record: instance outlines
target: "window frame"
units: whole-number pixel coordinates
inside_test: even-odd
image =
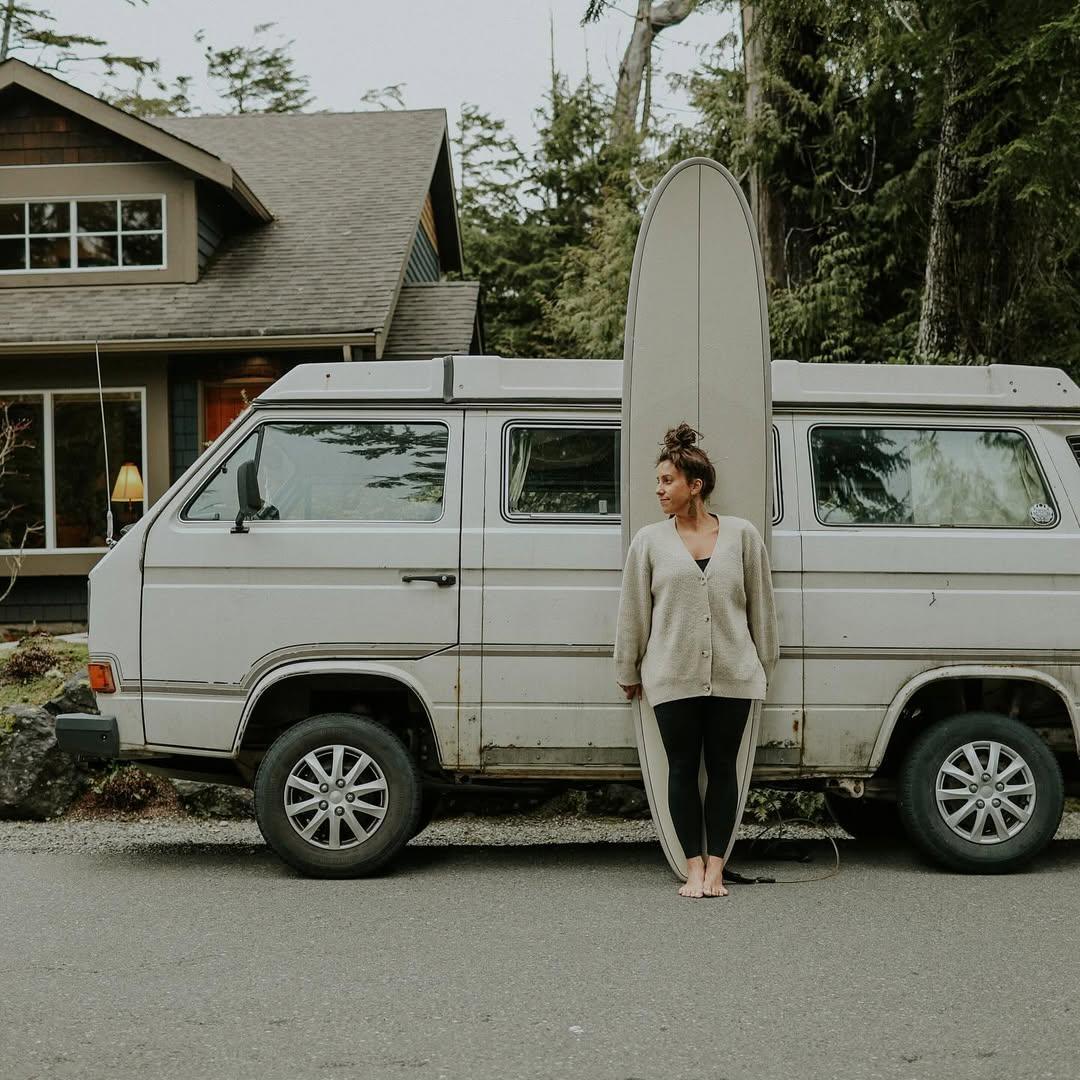
[[[163,191],[143,194],[112,194],[0,199],[2,205],[23,205],[25,226],[23,234],[25,267],[21,268],[0,269],[0,277],[16,275],[155,272],[168,269],[168,245],[167,196]],[[102,266],[81,266],[73,264],[77,257],[77,244],[79,236],[116,236],[118,243],[118,260],[123,258],[122,238],[126,235],[159,235],[162,243],[162,262],[157,264]],[[115,232],[101,231],[79,232],[75,206],[80,202],[111,202],[117,203],[117,228]],[[161,228],[145,230],[122,230],[120,202],[156,200],[161,204]],[[69,241],[69,264],[65,266],[35,268],[30,266],[29,245],[31,239],[66,237]],[[67,232],[49,233],[33,233],[30,228],[30,205],[43,203],[68,204],[69,226]],[[15,239],[19,234],[1,234],[3,239]]]
[[[602,420],[537,419],[533,420],[516,418],[504,422],[500,438],[500,513],[503,519],[509,523],[612,525],[621,524],[622,516],[621,512],[614,514],[568,514],[511,512],[509,506],[510,442],[513,430],[523,428],[533,429],[538,428],[577,431],[588,430],[603,430],[614,431],[617,435],[617,449],[621,456],[622,424],[618,419]]]
[[[1028,431],[1011,425],[934,424],[875,420],[839,423],[835,422],[813,422],[806,429],[806,446],[809,463],[810,482],[808,496],[811,501],[815,520],[822,528],[835,530],[872,529],[979,530],[1033,532],[1045,532],[1056,528],[1061,524],[1062,516],[1053,486],[1049,483],[1046,471]],[[844,429],[859,428],[896,429],[921,431],[934,430],[982,432],[1006,432],[1019,435],[1024,441],[1033,459],[1055,515],[1053,522],[1042,525],[1035,523],[1023,526],[1000,524],[979,525],[973,524],[941,524],[892,522],[888,523],[855,522],[829,523],[820,518],[816,489],[815,456],[813,450],[813,433],[820,428]]]
[[[41,397],[43,402],[43,454],[45,517],[45,546],[38,548],[27,548],[21,553],[25,556],[100,553],[107,552],[109,547],[57,547],[56,542],[56,516],[55,465],[56,459],[54,435],[53,397],[85,397],[97,401],[99,390],[76,387],[66,388],[0,390],[0,399],[11,397]],[[147,465],[148,435],[145,386],[103,386],[102,394],[138,394],[141,424],[141,473],[143,480],[142,517],[147,513],[148,471]],[[18,549],[0,549],[0,556],[19,555]],[[112,478],[107,476],[107,484],[112,484]]]
[[[367,417],[280,418],[268,416],[259,420],[243,432],[236,443],[230,444],[191,495],[185,498],[175,519],[183,526],[199,528],[213,527],[223,524],[232,526],[234,518],[208,519],[196,519],[187,516],[192,505],[219,474],[222,468],[252,437],[256,437],[258,446],[254,460],[258,463],[266,427],[278,424],[397,424],[406,426],[437,425],[444,428],[447,436],[442,498],[439,517],[431,519],[368,519],[364,518],[298,519],[244,519],[256,522],[260,530],[266,527],[294,529],[310,526],[330,527],[431,526],[442,523],[447,515],[448,483],[453,445],[451,423],[443,418],[412,419]]]
[[[783,490],[781,468],[782,468],[779,425],[774,421],[771,425],[773,440],[773,498],[774,504],[771,526],[775,526],[783,520],[784,514]]]

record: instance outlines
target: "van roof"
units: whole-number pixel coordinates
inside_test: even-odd
[[[255,400],[258,405],[353,401],[440,402],[451,404],[512,402],[545,403],[577,402],[618,404],[622,396],[622,360],[591,359],[524,359],[467,355],[408,361],[373,361],[296,365]],[[800,408],[837,405],[879,407],[913,405],[947,408],[1080,409],[1080,387],[1060,368],[994,364],[985,366],[805,363],[789,360],[772,361],[773,405]]]

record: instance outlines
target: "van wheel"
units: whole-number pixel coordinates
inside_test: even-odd
[[[898,804],[901,820],[912,841],[933,861],[961,872],[1000,873],[1014,870],[1035,856],[1055,835],[1064,810],[1064,785],[1060,767],[1053,753],[1031,729],[1019,721],[994,713],[968,713],[949,718],[924,731],[911,745],[899,775]]]
[[[422,796],[421,808],[412,836],[416,836],[423,832],[433,820],[441,805],[441,796],[439,792],[425,789]]]
[[[857,840],[882,841],[902,839],[906,836],[900,819],[896,802],[882,799],[860,798],[849,798],[825,791],[825,800],[828,809],[839,824]]]
[[[285,731],[271,746],[261,762],[255,781],[255,806],[258,825],[268,844],[284,861],[309,877],[348,878],[369,875],[392,859],[413,835],[421,808],[422,787],[418,769],[403,743],[385,726],[366,717],[337,713],[317,715]]]

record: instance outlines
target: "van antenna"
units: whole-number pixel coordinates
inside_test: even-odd
[[[103,441],[105,465],[106,521],[106,546],[111,548],[115,543],[113,536],[113,516],[111,506],[110,480],[111,474],[109,466],[107,438],[101,370],[99,341],[95,339],[95,356]]]

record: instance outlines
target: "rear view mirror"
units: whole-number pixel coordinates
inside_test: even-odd
[[[257,465],[255,461],[247,461],[238,466],[237,475],[238,512],[232,532],[237,533],[245,533],[249,531],[244,525],[244,520],[252,516],[262,508],[263,502],[258,483],[257,470]]]

